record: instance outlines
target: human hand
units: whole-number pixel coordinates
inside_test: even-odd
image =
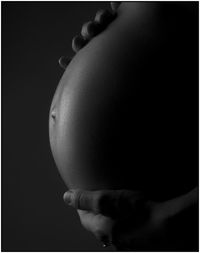
[[[109,10],[104,10],[102,9],[98,11],[97,12],[95,16],[94,21],[89,21],[83,24],[80,35],[77,35],[73,38],[72,43],[72,48],[75,53],[76,53],[88,43],[89,41],[100,33],[115,19],[116,15],[117,8],[119,7],[120,3],[121,2],[111,2],[111,11]],[[64,69],[66,69],[67,65],[71,62],[71,58],[62,56],[59,60],[59,65]]]
[[[112,243],[118,250],[142,250],[146,249],[151,250],[151,249],[155,250],[160,247],[158,245],[165,242],[165,219],[160,205],[145,199],[143,195],[139,192],[124,190],[109,190],[93,191],[71,190],[64,194],[64,201],[69,205],[77,209],[82,225],[89,231],[93,233],[98,240],[102,242],[105,247]]]

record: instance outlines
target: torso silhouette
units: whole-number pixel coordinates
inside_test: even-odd
[[[118,17],[111,23],[107,29],[96,37],[87,45],[79,51],[67,68],[60,82],[52,103],[52,109],[56,116],[55,120],[50,117],[50,138],[53,155],[60,173],[66,184],[70,188],[99,189],[105,188],[110,189],[132,189],[143,190],[153,198],[158,199],[165,199],[187,191],[197,184],[197,175],[197,132],[195,119],[197,115],[198,55],[198,43],[195,37],[197,14],[190,5],[189,11],[186,2],[181,9],[174,3],[170,4],[136,3],[123,3],[119,9]],[[189,19],[183,18],[186,12]]]

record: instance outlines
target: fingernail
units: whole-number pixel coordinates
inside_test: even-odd
[[[66,68],[70,62],[72,60],[70,59],[72,58],[63,56],[62,57],[61,56],[59,60],[59,64],[63,69],[67,69]]]
[[[65,203],[69,205],[73,204],[72,203],[72,191],[70,190],[66,192],[65,191],[63,198]]]

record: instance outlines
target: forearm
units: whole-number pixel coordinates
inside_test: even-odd
[[[167,201],[163,203],[163,215],[165,215],[165,218],[169,219],[190,209],[196,206],[197,208],[198,200],[198,189],[197,187],[195,188],[189,192],[179,197]]]
[[[198,249],[198,186],[186,194],[163,203],[161,212],[163,216],[161,217],[164,219],[166,226],[166,235],[168,242],[167,246],[168,250],[187,250],[192,251]]]

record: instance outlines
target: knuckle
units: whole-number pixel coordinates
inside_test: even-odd
[[[80,191],[78,195],[77,193],[77,209],[82,209],[84,204],[84,192],[82,192]]]
[[[77,210],[78,209],[81,207],[81,200],[83,193],[81,190],[77,189],[74,193],[73,202],[74,202],[74,206]]]

